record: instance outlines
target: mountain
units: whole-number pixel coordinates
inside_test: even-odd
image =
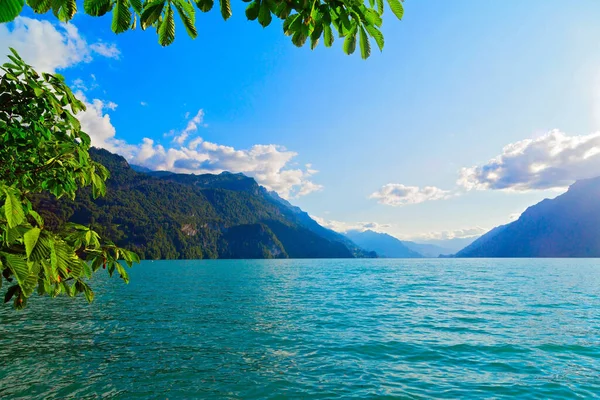
[[[435,239],[419,240],[419,244],[431,245],[436,246],[444,250],[441,254],[449,255],[454,254],[461,250],[472,243],[480,237],[478,236],[474,236],[470,237],[463,238],[441,239]]]
[[[511,223],[495,228],[456,254],[456,257],[600,257],[600,177],[596,178],[578,181],[571,185],[567,192],[553,199],[546,199],[535,205],[528,208],[519,219]]]
[[[441,247],[433,244],[423,243],[418,243],[410,241],[402,241],[403,244],[408,248],[426,257],[431,257],[436,258],[442,255],[448,255],[453,254],[458,250],[453,250],[448,248]]]
[[[67,221],[91,225],[105,238],[125,248],[138,252],[142,258],[151,259],[244,258],[345,258],[368,255],[347,239],[338,237],[319,225],[300,209],[292,210],[290,205],[277,200],[253,179],[242,174],[222,173],[218,175],[208,174],[197,175],[172,173],[164,171],[149,171],[139,168],[137,173],[122,157],[100,149],[91,149],[92,157],[107,167],[111,173],[107,186],[107,196],[93,200],[89,188],[80,189],[75,200],[65,199],[57,200],[49,196],[36,196],[33,200],[49,228],[57,229]]]
[[[272,191],[268,192],[265,189],[265,193],[275,202],[287,210],[286,215],[288,218],[294,220],[296,223],[329,240],[343,243],[353,254],[355,257],[364,258],[374,258],[378,256],[377,252],[366,250],[359,246],[346,236],[342,234],[322,226],[313,219],[308,214],[298,207],[293,205],[286,200],[280,197],[276,192]]]
[[[361,231],[352,230],[345,233],[347,237],[359,246],[367,250],[376,252],[380,257],[393,258],[420,258],[424,256],[409,248],[401,241],[394,237],[384,233],[380,233],[369,230]]]

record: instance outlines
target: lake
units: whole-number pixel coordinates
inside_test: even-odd
[[[434,260],[355,259],[351,260],[270,260],[146,261],[131,270],[131,284],[95,277],[96,301],[88,306],[83,297],[50,299],[33,296],[26,311],[16,312],[7,305],[0,306],[0,399],[89,399],[296,398],[312,399],[344,397],[367,398],[592,398],[600,394],[600,260],[551,259],[473,260],[444,259]]]

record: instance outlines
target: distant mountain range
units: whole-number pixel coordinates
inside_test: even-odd
[[[107,196],[93,201],[88,188],[80,190],[75,200],[63,199],[57,200],[49,196],[37,196],[34,201],[44,217],[48,227],[56,229],[68,221],[93,225],[103,237],[121,246],[137,252],[146,259],[248,258],[331,258],[376,257],[375,253],[363,250],[346,237],[321,226],[300,209],[258,185],[255,180],[242,174],[223,173],[218,175],[209,174],[197,175],[156,171],[130,166],[124,158],[101,149],[91,149],[92,157],[107,167],[112,174],[107,183]]]
[[[441,240],[434,241],[442,245],[430,243],[418,243],[410,241],[402,241],[388,234],[376,232],[369,230],[364,231],[352,230],[344,234],[357,245],[364,249],[376,252],[379,257],[390,258],[421,258],[425,257],[432,258],[436,258],[442,256],[449,256],[455,253],[466,245],[474,241],[477,237],[468,238]]]
[[[398,239],[388,234],[375,232],[371,230],[362,231],[352,230],[345,233],[347,237],[359,246],[367,250],[376,252],[380,257],[391,258],[421,258],[424,256],[417,251],[411,249]]]
[[[101,149],[91,149],[92,157],[106,166],[112,174],[107,183],[107,196],[93,201],[89,188],[81,189],[74,201],[39,195],[32,199],[51,229],[57,229],[67,221],[93,225],[103,237],[138,253],[144,259],[248,258],[339,258],[368,257],[412,258],[448,256],[455,252],[454,257],[600,257],[600,178],[579,181],[572,185],[566,193],[551,200],[547,199],[527,209],[517,221],[495,228],[479,238],[466,238],[420,243],[400,240],[388,234],[369,231],[352,231],[342,234],[321,226],[304,211],[257,184],[255,180],[242,174],[227,173],[194,175],[151,170],[137,166],[130,166],[124,158]]]
[[[546,199],[535,205],[530,207],[514,222],[495,228],[456,254],[456,257],[600,257],[600,177],[592,179],[578,181],[572,185],[567,192],[553,199]]]
[[[412,250],[420,254],[425,257],[431,257],[436,258],[442,255],[450,255],[455,253],[459,249],[453,250],[451,248],[438,246],[438,245],[426,243],[417,243],[410,241],[402,241],[403,245]]]
[[[481,236],[478,235],[477,236],[463,237],[457,237],[449,239],[427,239],[419,240],[418,244],[431,245],[435,246],[433,251],[439,255],[451,255],[456,253],[472,243]],[[405,241],[404,244],[409,243]]]

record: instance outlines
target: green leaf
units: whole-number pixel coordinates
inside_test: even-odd
[[[226,20],[230,18],[232,14],[230,2],[230,0],[219,0],[220,6],[221,14],[224,20]]]
[[[29,259],[32,253],[32,252],[36,245],[41,231],[39,228],[33,228],[29,230],[23,235],[23,241],[25,246],[27,259],[28,258]]]
[[[400,1],[398,0],[387,0],[391,10],[396,16],[400,21],[402,19],[404,10],[402,5]]]
[[[258,14],[258,20],[261,26],[266,27],[270,24],[272,20],[271,11],[267,3],[267,1],[263,1],[260,6]]]
[[[15,227],[20,224],[25,220],[25,216],[22,205],[18,198],[15,195],[14,190],[7,189],[5,191],[6,197],[4,207],[5,215],[9,228]]]
[[[145,6],[140,18],[141,27],[144,31],[148,27],[154,24],[162,14],[165,3],[166,2],[162,0],[152,1]]]
[[[125,282],[125,283],[129,283],[129,277],[127,272],[122,265],[118,262],[116,263],[115,264],[116,268],[120,276]]]
[[[175,0],[174,4],[188,34],[192,38],[197,38],[197,31],[195,25],[195,10],[191,3],[184,0]]]
[[[376,0],[377,4],[377,8],[380,15],[383,15],[385,9],[384,6],[384,0]]]
[[[196,0],[196,4],[199,9],[203,12],[207,12],[211,10],[213,8],[214,4],[214,0]]]
[[[97,174],[94,171],[91,176],[92,184],[92,189],[93,197],[96,198],[106,195],[106,186],[104,180]],[[173,25],[173,35],[170,43],[169,44],[173,41],[174,37],[174,26],[173,13],[171,8],[169,6],[171,22]],[[166,23],[163,19],[163,25]],[[159,40],[160,38],[160,31],[159,33]]]
[[[292,14],[287,17],[284,22],[283,25],[284,34],[286,35],[290,35],[296,31],[292,28],[296,26],[296,21],[301,21],[301,15],[299,14]]]
[[[255,0],[248,5],[245,11],[245,12],[247,19],[252,21],[257,19],[259,14],[260,6],[260,1],[256,0]]]
[[[292,42],[295,46],[300,47],[302,47],[305,43],[307,39],[307,36],[304,31],[300,30],[297,30],[292,36]]]
[[[0,23],[10,22],[16,18],[21,12],[24,6],[25,2],[24,0],[0,0]]]
[[[6,264],[16,278],[19,285],[23,286],[26,280],[30,273],[27,263],[25,259],[13,254],[6,253],[2,253],[6,261]]]
[[[366,9],[365,13],[364,14],[366,21],[370,24],[379,27],[381,26],[383,21],[381,17],[378,13],[378,12],[373,9]]]
[[[384,36],[376,27],[368,25],[367,24],[366,29],[370,36],[374,38],[381,52],[383,50],[384,44]]]
[[[324,45],[327,47],[331,47],[334,41],[334,37],[330,26],[328,25],[324,25],[323,28]]]
[[[113,8],[113,4],[111,0],[84,0],[83,6],[84,8],[84,12],[89,15],[94,16],[100,16],[104,15],[109,12]]]
[[[36,244],[31,253],[29,257],[31,261],[40,261],[47,260],[50,254],[50,244],[51,238],[47,232],[41,232]]]
[[[115,6],[113,10],[113,15],[112,24],[111,28],[113,32],[118,34],[129,30],[131,21],[131,12],[128,5],[127,0],[116,0]]]
[[[366,59],[370,56],[371,52],[371,48],[370,44],[369,39],[365,30],[361,25],[360,32],[360,41],[361,57],[362,59]]]
[[[129,2],[134,10],[136,14],[141,14],[143,8],[142,1],[143,0],[129,0]]]
[[[344,41],[343,46],[343,51],[348,55],[350,55],[354,53],[356,46],[356,25],[354,25],[354,26],[348,33]]]
[[[94,293],[90,287],[83,281],[81,280],[77,280],[75,284],[75,289],[79,292],[83,292],[85,296],[87,301],[90,303],[93,301],[94,297]]]
[[[35,13],[42,14],[43,14],[47,13],[50,9],[52,5],[52,0],[27,0],[27,4],[33,9]]]
[[[158,33],[159,37],[159,43],[163,46],[167,46],[171,44],[174,40],[175,36],[175,32],[174,13],[169,3],[166,10],[165,15],[159,27]]]
[[[67,22],[71,20],[75,14],[77,10],[76,0],[53,0],[53,12],[61,22]]]
[[[310,36],[311,40],[311,50],[314,50],[318,44],[318,42],[323,32],[323,26],[321,23],[317,23]]]

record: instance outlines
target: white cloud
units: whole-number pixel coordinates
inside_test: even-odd
[[[371,230],[379,232],[383,232],[386,228],[390,228],[392,224],[381,224],[374,222],[345,222],[333,220],[326,220],[326,219],[311,215],[312,220],[313,219],[321,225],[332,230],[343,233],[352,230],[358,230],[360,231]]]
[[[535,139],[528,139],[506,145],[501,154],[494,158],[484,165],[461,169],[457,184],[468,190],[509,190],[518,191],[552,189],[560,189],[568,186],[576,180],[594,177],[600,175],[600,132],[577,136],[569,136],[558,130],[553,130]]]
[[[133,145],[115,138],[116,131],[106,111],[115,107],[115,104],[97,99],[88,102],[83,93],[78,92],[77,96],[85,102],[88,109],[77,115],[82,124],[82,129],[90,135],[93,145],[122,155],[131,162],[155,170],[166,170],[181,173],[219,173],[226,171],[237,173],[241,172],[256,179],[258,183],[286,198],[302,196],[322,189],[322,186],[315,183],[310,179],[317,171],[311,168],[293,169],[287,166],[298,154],[276,145],[254,145],[250,149],[242,150],[206,141],[199,137],[189,140],[189,134],[197,130],[197,126],[203,123],[204,112],[201,110],[187,123],[186,128],[181,134],[175,137],[175,147],[165,147],[149,138],[144,138],[141,144]]]
[[[109,44],[101,42],[90,44],[90,49],[94,52],[100,55],[108,58],[119,59],[121,53],[114,43]]]
[[[71,89],[79,90],[83,91],[87,91],[88,90],[87,86],[84,81],[80,78],[76,78],[71,85]]]
[[[175,135],[172,141],[176,144],[181,145],[188,140],[190,134],[195,133],[198,129],[198,125],[202,125],[204,127],[208,126],[205,124],[203,124],[204,118],[204,110],[200,109],[194,117],[188,121],[185,129],[178,134],[174,130],[165,136]],[[187,120],[189,116],[189,111],[186,115]]]
[[[72,24],[53,24],[49,22],[25,17],[18,17],[10,24],[0,24],[0,41],[4,49],[0,57],[0,64],[6,60],[7,47],[12,47],[16,49],[26,62],[34,66],[37,70],[52,73],[58,70],[66,68],[82,62],[91,62],[94,50],[80,34],[76,26]]]
[[[145,138],[139,149],[130,161],[133,163],[157,170],[166,170],[181,173],[220,173],[224,171],[241,172],[256,179],[258,183],[286,198],[302,196],[322,189],[322,186],[313,182],[309,179],[313,174],[305,169],[290,169],[286,166],[298,154],[276,145],[254,145],[250,149],[240,150],[227,146],[205,141],[200,138],[195,138],[186,145],[168,148],[156,143],[151,139]]]
[[[142,106],[147,106],[148,105],[147,102],[143,101],[141,101],[140,104]]]
[[[490,229],[485,229],[481,227],[470,227],[472,228],[456,229],[458,230],[432,232],[411,236],[410,235],[410,239],[418,241],[420,240],[424,241],[433,240],[447,240],[456,239],[471,238],[479,236],[487,232]]]
[[[402,184],[395,184],[391,183],[385,185],[379,190],[368,197],[372,199],[375,199],[381,204],[393,206],[402,206],[410,204],[416,204],[429,201],[445,199],[451,197],[451,192],[432,186],[427,186],[422,188],[415,186],[406,186]]]
[[[114,111],[118,105],[111,101],[105,101],[98,99],[88,100],[83,92],[77,91],[74,95],[85,104],[87,110],[79,112],[76,116],[80,122],[82,130],[90,136],[93,146],[105,148],[110,151],[123,153],[131,155],[135,150],[135,146],[128,145],[125,141],[121,140],[115,138],[116,130],[111,122],[109,114],[105,113],[108,110]]]
[[[201,137],[191,137],[201,127],[208,127],[204,122],[204,112],[201,108],[187,123],[185,129],[178,132],[174,140],[176,147],[166,148],[150,139],[146,138],[136,146],[116,138],[116,129],[112,124],[109,112],[115,110],[117,106],[114,102],[94,98],[90,101],[83,92],[94,88],[96,77],[92,75],[92,82],[87,83],[82,79],[77,79],[73,82],[79,98],[86,104],[87,109],[77,114],[82,126],[82,130],[89,134],[93,145],[121,154],[129,160],[153,169],[187,173],[219,173],[223,171],[241,172],[255,178],[259,184],[276,191],[283,197],[301,196],[322,189],[321,185],[315,183],[309,178],[317,172],[309,166],[305,168],[290,168],[289,164],[298,154],[275,144],[256,145],[244,150],[204,141]],[[72,24],[57,24],[19,16],[12,24],[0,24],[0,44],[16,48],[24,59],[40,71],[53,72],[84,62],[90,62],[94,54],[117,59],[120,53],[115,45],[102,42],[90,44],[81,36],[76,26]],[[4,62],[4,56],[0,54],[0,62]],[[141,106],[148,105],[142,101]]]
[[[116,109],[118,105],[115,103],[111,101],[108,101],[104,106],[109,109],[113,111],[116,110]]]

